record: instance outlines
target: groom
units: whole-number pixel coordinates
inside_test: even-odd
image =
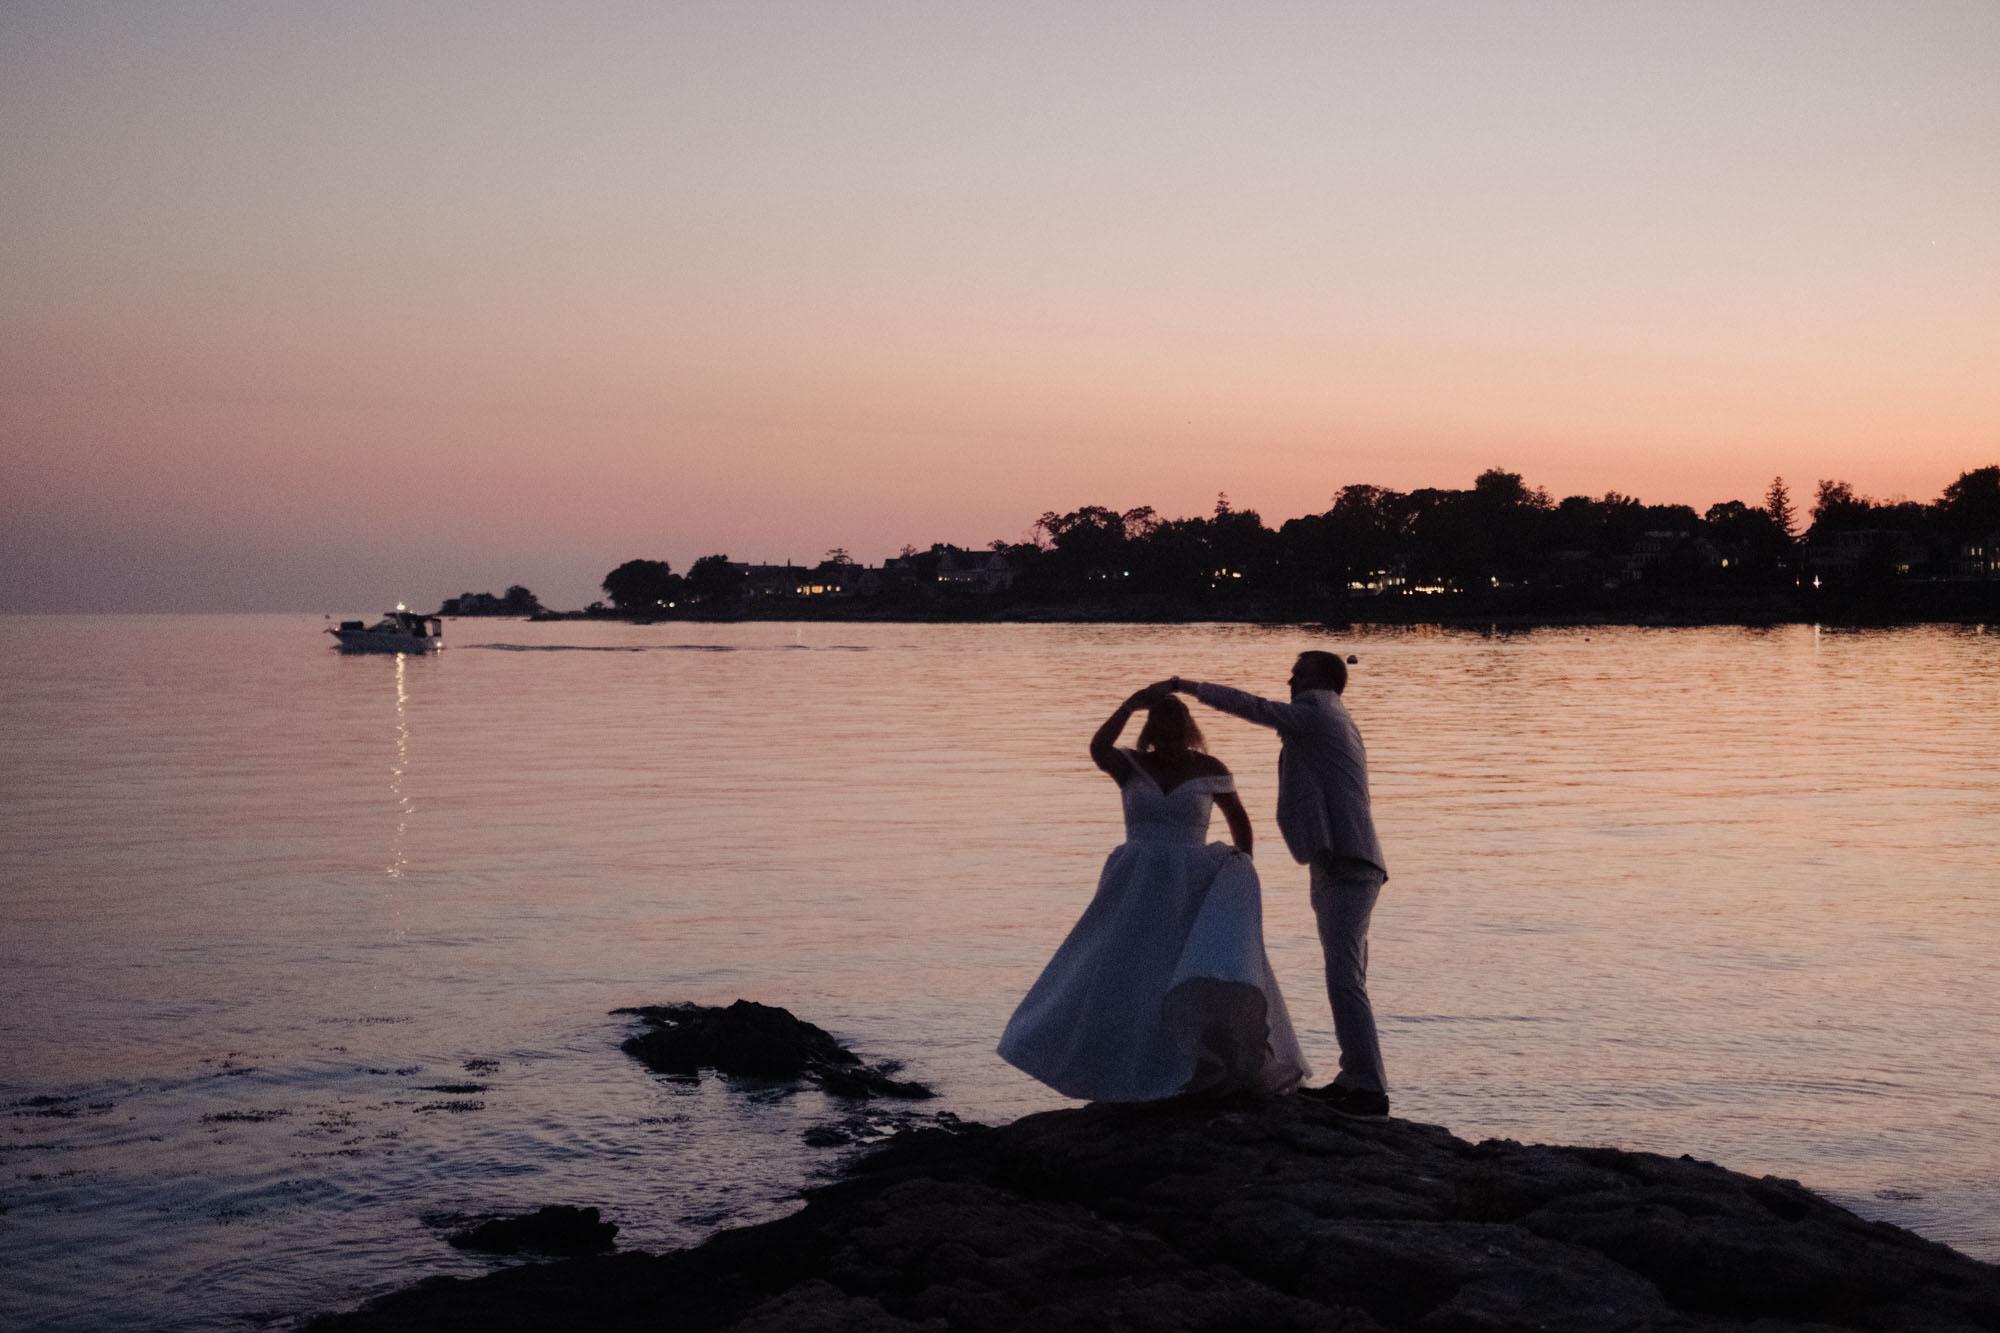
[[[1333,653],[1311,650],[1298,655],[1290,676],[1291,702],[1280,703],[1225,686],[1175,677],[1163,687],[1192,694],[1205,705],[1278,731],[1281,738],[1277,823],[1295,860],[1310,866],[1311,900],[1324,953],[1328,993],[1341,1052],[1339,1073],[1332,1083],[1306,1092],[1351,1115],[1386,1116],[1388,1109],[1387,1086],[1374,1018],[1365,986],[1368,924],[1387,872],[1371,817],[1364,748],[1358,729],[1341,700],[1347,680],[1346,665]]]

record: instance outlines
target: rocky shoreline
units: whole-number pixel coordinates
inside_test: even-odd
[[[1989,1330],[2000,1328],[2000,1270],[1886,1223],[1867,1222],[1786,1179],[1748,1177],[1705,1162],[1611,1149],[1466,1142],[1433,1125],[1348,1119],[1307,1098],[1179,1102],[1135,1107],[1097,1106],[1039,1114],[1000,1128],[917,1129],[858,1161],[843,1181],[809,1192],[804,1209],[778,1221],[727,1231],[685,1252],[604,1255],[506,1269],[475,1279],[433,1279],[311,1324],[316,1333],[413,1333],[417,1330],[809,1330],[1012,1329],[1356,1330]]]

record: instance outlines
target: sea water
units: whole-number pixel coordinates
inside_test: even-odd
[[[275,1326],[434,1273],[477,1273],[493,1263],[444,1244],[448,1216],[565,1203],[599,1205],[630,1246],[668,1247],[780,1212],[842,1159],[801,1135],[853,1112],[811,1090],[658,1078],[618,1051],[620,1005],[746,997],[783,1005],[939,1089],[936,1108],[992,1122],[1065,1104],[992,1054],[1003,1021],[1087,900],[1120,827],[1116,791],[1085,757],[1090,731],[1133,688],[1176,673],[1276,693],[1302,647],[1355,654],[1348,702],[1368,742],[1378,823],[1392,874],[1373,923],[1371,977],[1397,1113],[1481,1136],[1691,1153],[1748,1172],[1780,1174],[1985,1259],[2000,1258],[2000,660],[2000,633],[1979,627],[1328,631],[1299,627],[451,622],[439,657],[346,656],[330,650],[320,616],[0,617],[0,1325],[72,1330]],[[1276,738],[1197,709],[1256,822],[1270,953],[1321,1079],[1336,1057],[1304,881],[1273,828]]]

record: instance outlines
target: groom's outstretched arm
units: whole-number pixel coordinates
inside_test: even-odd
[[[1309,730],[1317,724],[1318,714],[1309,706],[1269,699],[1227,686],[1175,677],[1171,683],[1174,689],[1192,694],[1202,703],[1250,722],[1284,732]]]

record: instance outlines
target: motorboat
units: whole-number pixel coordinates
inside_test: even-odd
[[[427,653],[439,651],[444,647],[442,619],[410,612],[402,604],[371,626],[359,620],[349,620],[325,631],[335,637],[340,650],[362,652]]]

